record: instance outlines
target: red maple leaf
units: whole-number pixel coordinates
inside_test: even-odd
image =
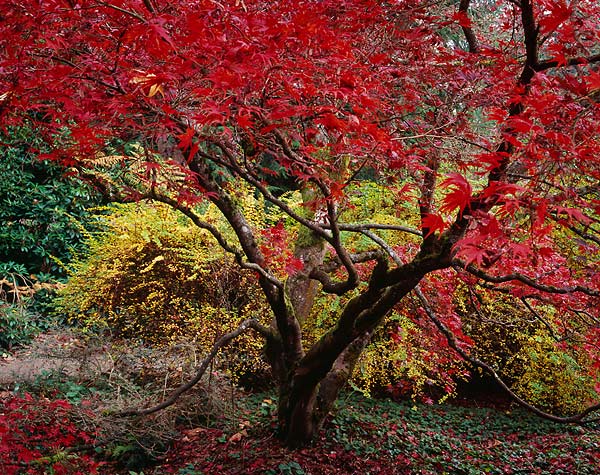
[[[430,213],[423,217],[421,223],[422,229],[426,231],[425,237],[428,237],[438,231],[443,232],[447,225],[446,224],[441,216],[437,214]]]
[[[439,210],[448,214],[458,208],[460,215],[469,204],[472,196],[472,189],[470,184],[460,173],[451,173],[440,185],[449,189],[450,191],[443,199],[443,203]]]

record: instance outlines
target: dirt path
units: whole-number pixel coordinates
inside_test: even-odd
[[[28,347],[20,349],[10,354],[5,354],[0,360],[0,389],[5,390],[11,389],[18,383],[33,381],[44,372],[59,372],[71,376],[82,376],[92,368],[101,369],[110,366],[110,360],[107,349],[96,345],[90,346],[84,342],[74,333],[62,331],[39,334]]]

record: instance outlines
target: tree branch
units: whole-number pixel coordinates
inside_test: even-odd
[[[142,0],[143,3],[146,9],[151,13],[155,13],[155,7],[153,4],[152,0]]]
[[[547,329],[550,335],[554,340],[558,342],[567,340],[569,338],[562,338],[557,335],[554,330],[550,323],[539,314],[529,303],[525,297],[520,297],[519,301],[520,300],[527,309],[535,318],[537,320]]]
[[[464,22],[461,25],[462,30],[469,47],[469,53],[479,53],[479,44],[476,36],[471,26]],[[461,0],[459,6],[458,11],[464,15],[466,19],[470,19],[468,15],[468,11],[470,6],[470,0]]]
[[[381,249],[374,249],[353,254],[350,254],[350,259],[351,257],[353,264],[362,263],[378,259],[381,255]],[[337,256],[323,263],[320,268],[323,272],[330,273],[340,268],[342,264]]]
[[[194,377],[188,382],[175,389],[167,399],[161,403],[146,409],[130,409],[114,414],[121,417],[149,415],[164,409],[174,404],[179,398],[183,394],[195,386],[200,380],[208,368],[211,362],[222,348],[228,345],[232,341],[251,328],[267,338],[274,338],[273,333],[266,327],[262,325],[255,319],[247,319],[234,330],[221,336],[215,343],[208,355],[201,363]]]
[[[368,230],[362,230],[361,233],[368,237],[381,247],[392,259],[398,267],[402,266],[403,262],[397,254],[384,240],[374,233]]]
[[[565,67],[590,64],[600,62],[600,54],[596,54],[591,56],[585,57],[577,57],[569,58],[564,61],[554,60],[548,60],[542,61],[536,64],[533,69],[538,72],[557,67]]]
[[[254,176],[248,171],[243,170],[233,155],[223,144],[212,141],[227,157],[228,162],[223,162],[209,155],[201,154],[205,157],[227,167],[238,176],[252,185],[263,195],[265,199],[273,204],[287,214],[293,219],[306,227],[331,244],[331,235],[314,222],[302,217],[289,206],[272,194],[268,189],[258,178]]]
[[[519,405],[543,418],[554,422],[563,423],[577,423],[581,424],[593,422],[596,420],[583,420],[587,415],[596,411],[600,410],[600,403],[591,406],[579,413],[571,416],[563,417],[548,413],[530,404],[514,393],[491,366],[484,362],[476,358],[471,356],[463,349],[459,346],[455,336],[441,321],[435,314],[424,295],[418,286],[414,290],[422,305],[425,312],[428,317],[445,337],[450,347],[456,351],[462,358],[491,375],[504,391]]]
[[[277,287],[283,290],[284,284],[260,265],[252,262],[244,261],[242,252],[229,243],[216,227],[204,221],[195,213],[190,209],[180,203],[176,200],[163,195],[159,195],[154,189],[150,195],[153,200],[164,203],[181,212],[191,219],[194,224],[199,228],[207,230],[217,241],[222,248],[227,252],[233,254],[239,266],[243,268],[257,272],[268,281]]]
[[[421,232],[422,236],[428,236],[433,239],[433,234],[430,235],[430,228],[424,225],[425,219],[431,212],[433,203],[435,186],[437,178],[437,174],[439,167],[439,156],[428,157],[427,163],[427,167],[424,173],[423,181],[420,186],[421,196],[419,200],[419,209],[421,221]]]
[[[346,292],[355,288],[358,284],[360,279],[357,271],[348,252],[343,245],[341,241],[340,229],[337,224],[337,212],[334,204],[331,200],[327,200],[327,209],[329,220],[330,229],[332,234],[331,244],[334,248],[338,257],[349,275],[346,281],[334,284],[336,288],[334,293],[341,295]]]
[[[532,0],[521,0],[521,19],[524,35],[524,43],[526,51],[526,61],[519,82],[523,85],[528,84],[535,73],[535,68],[538,63],[538,36],[539,30],[535,22]]]
[[[567,287],[559,287],[538,283],[533,279],[518,273],[512,273],[500,276],[495,276],[487,273],[477,268],[471,264],[467,265],[458,259],[454,259],[452,265],[458,269],[465,270],[470,273],[489,283],[504,283],[513,281],[517,281],[540,291],[555,294],[568,294],[578,292],[595,297],[600,297],[600,291],[578,285]]]
[[[362,233],[362,231],[371,229],[388,230],[399,231],[415,235],[421,237],[423,236],[422,232],[416,229],[407,226],[399,225],[386,224],[374,223],[338,223],[339,230],[353,232],[358,232]],[[326,224],[324,227],[325,228],[329,227]]]

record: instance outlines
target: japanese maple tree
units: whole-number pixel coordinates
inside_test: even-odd
[[[399,303],[416,295],[423,313],[453,350],[495,375],[492,367],[469,356],[468,343],[450,298],[457,281],[526,299],[530,307],[556,308],[555,312],[535,314],[567,333],[577,330],[581,346],[599,366],[600,250],[600,67],[600,4],[595,0],[466,0],[441,2],[346,0],[265,1],[161,0],[2,0],[0,10],[0,105],[3,125],[33,124],[50,142],[59,134],[61,146],[48,156],[89,177],[103,158],[119,156],[121,164],[137,161],[137,179],[126,194],[128,199],[150,198],[173,205],[210,233],[245,268],[255,273],[272,313],[270,325],[250,319],[231,336],[251,327],[265,337],[267,356],[279,388],[279,430],[290,447],[309,441],[319,428],[376,328]],[[344,212],[348,206],[360,206],[360,184],[374,179],[403,202],[412,204],[413,216],[400,215],[395,222],[347,221]],[[281,223],[267,229],[255,229],[236,198],[232,184],[241,180],[299,226],[298,233],[289,233]],[[303,347],[302,330],[318,292],[349,296],[332,327],[310,348]],[[237,236],[234,243],[197,212],[196,206],[206,199],[216,206]],[[282,198],[274,185],[301,193],[301,206]],[[350,236],[362,234],[372,245],[358,248]],[[555,420],[582,421],[597,405],[581,414]],[[131,156],[123,144],[133,144],[144,152]],[[102,182],[108,193],[115,192],[112,181]]]

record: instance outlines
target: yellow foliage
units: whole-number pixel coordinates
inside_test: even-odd
[[[578,412],[586,408],[595,399],[594,382],[584,369],[591,363],[582,355],[565,348],[559,349],[553,339],[545,331],[538,331],[528,338],[527,342],[516,356],[525,361],[524,370],[513,386],[514,390],[523,398],[541,408],[555,411],[560,414],[566,415]]]
[[[475,356],[491,365],[516,393],[524,399],[541,408],[561,414],[570,414],[583,410],[595,396],[594,386],[596,383],[586,370],[591,364],[586,355],[572,346],[558,343],[552,336],[548,327],[537,319],[513,297],[496,295],[487,299],[482,289],[479,294],[482,299],[476,311],[465,290],[457,292],[456,301],[462,312],[463,329],[475,342],[472,352]],[[540,304],[536,310],[543,317],[546,324],[553,325],[554,307]]]
[[[193,225],[186,217],[164,205],[141,203],[128,205],[117,205],[104,209],[99,218],[106,229],[88,238],[88,253],[70,267],[70,279],[55,301],[56,312],[89,328],[104,329],[119,337],[140,339],[152,344],[167,344],[183,336],[195,339],[201,348],[208,349],[220,335],[233,329],[245,318],[269,316],[265,303],[251,273],[241,271],[228,255],[224,253],[209,234]],[[231,371],[238,374],[265,369],[261,357],[261,339],[254,337],[239,340],[237,348],[225,354]]]

